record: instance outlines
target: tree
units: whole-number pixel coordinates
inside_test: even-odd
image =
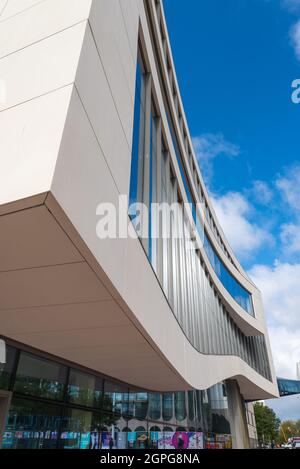
[[[256,422],[257,430],[258,440],[260,444],[269,443],[273,441],[278,439],[280,423],[280,420],[272,409],[257,401],[254,405],[254,410]]]
[[[288,420],[281,422],[279,434],[279,442],[282,443],[286,443],[289,438],[294,437],[300,437],[300,420],[295,421],[291,420]]]

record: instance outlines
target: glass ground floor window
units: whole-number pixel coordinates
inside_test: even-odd
[[[2,448],[17,449],[47,449],[56,448],[60,429],[61,415],[61,411],[60,407],[54,405],[50,405],[43,402],[32,401],[25,399],[14,398],[11,404],[3,437]]]
[[[123,449],[145,449],[149,448],[164,449],[179,448],[181,444],[186,448],[200,449],[204,447],[205,436],[203,432],[187,432],[184,428],[164,427],[153,422],[145,422],[136,427],[137,422],[131,421],[132,427],[125,427],[121,430],[119,421],[111,414],[100,413],[74,408],[66,408],[35,400],[17,398],[12,399],[2,443],[2,449],[102,449],[112,448]]]
[[[199,448],[206,444],[206,435],[210,435],[210,443],[216,435],[230,432],[227,411],[227,401],[222,390],[222,384],[205,391],[197,391],[170,393],[150,393],[141,389],[134,389],[129,385],[79,367],[77,369],[65,362],[9,345],[7,364],[0,371],[0,389],[10,393],[12,397],[2,441],[2,448],[11,449],[79,449],[122,448],[156,448],[163,449],[183,447]]]

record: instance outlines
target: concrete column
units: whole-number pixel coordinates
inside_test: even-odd
[[[250,447],[248,428],[246,418],[244,403],[238,384],[236,380],[226,380],[226,386],[228,402],[229,416],[232,439],[233,449],[245,449]]]

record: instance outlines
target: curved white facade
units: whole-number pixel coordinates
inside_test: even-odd
[[[264,399],[278,394],[260,293],[247,276],[229,246],[214,213],[194,154],[174,69],[162,4],[154,0],[57,0],[9,2],[0,17],[0,78],[5,84],[6,95],[0,104],[0,146],[1,162],[0,185],[0,335],[146,389],[158,391],[172,391],[188,389],[204,389],[229,378],[236,379],[245,400]],[[191,339],[171,307],[139,240],[126,238],[100,240],[96,232],[98,203],[109,202],[118,207],[120,195],[129,195],[131,173],[138,42],[151,80],[151,90],[170,160],[182,199],[189,202],[175,152],[164,100],[168,101],[178,145],[193,199],[206,205],[209,222],[205,222],[206,233],[215,252],[228,271],[251,296],[254,316],[250,315],[230,294],[216,273],[197,233],[196,236],[202,268],[216,295],[229,324],[234,324],[243,344],[265,339],[263,362],[266,372],[258,372],[246,358],[222,349],[223,353],[208,353],[199,349]],[[187,215],[192,226],[194,222],[191,210]]]

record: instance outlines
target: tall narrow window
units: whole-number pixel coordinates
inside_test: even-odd
[[[151,221],[149,212],[151,204],[152,190],[152,164],[154,147],[153,146],[153,134],[154,130],[153,115],[151,107],[151,75],[146,73],[140,52],[138,55],[136,74],[136,82],[134,116],[132,151],[131,174],[129,200],[129,215],[134,226],[141,240],[145,250],[150,259],[152,254],[152,246],[150,242],[151,236],[149,236],[151,228]]]
[[[132,145],[131,176],[130,182],[129,199],[129,215],[135,228],[140,232],[142,231],[141,222],[141,215],[136,204],[140,203],[144,203],[145,193],[145,183],[146,161],[145,155],[146,121],[146,75],[140,53],[138,55],[136,74],[136,83],[135,94],[134,117],[133,134]]]
[[[186,417],[186,409],[185,392],[176,392],[175,395],[175,417],[177,421],[181,421],[185,419]]]
[[[157,202],[157,179],[158,141],[158,120],[156,117],[154,106],[152,105],[150,120],[150,140],[149,163],[149,210],[148,214],[149,226],[148,234],[149,238],[148,243],[148,256],[155,270],[156,270],[157,257],[156,254],[156,237],[151,235],[156,234],[157,225],[155,224],[156,220],[152,218],[152,214],[151,210],[152,204]]]
[[[134,108],[134,122],[133,129],[132,152],[131,175],[130,184],[129,203],[130,207],[137,202],[141,200],[141,188],[139,182],[139,174],[142,170],[143,165],[144,143],[145,113],[145,84],[143,66],[140,56],[138,56],[136,71],[135,103]],[[135,213],[130,213],[131,217],[134,219]]]
[[[159,420],[161,417],[161,394],[157,393],[150,393],[148,394],[149,404],[149,418],[153,420]]]
[[[163,419],[164,421],[168,421],[172,419],[174,411],[173,410],[173,393],[165,393],[167,394],[162,394],[162,405]]]

